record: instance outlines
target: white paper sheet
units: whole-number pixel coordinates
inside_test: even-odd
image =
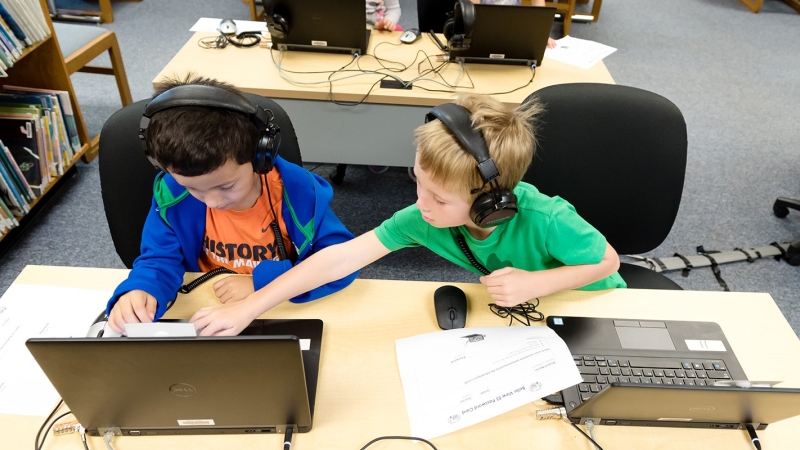
[[[8,414],[46,416],[52,409],[60,397],[25,346],[25,340],[34,337],[84,337],[96,317],[103,311],[113,292],[33,285],[15,284],[10,286],[0,300],[0,413]]]
[[[585,69],[590,68],[603,59],[618,49],[592,41],[580,39],[569,36],[566,36],[561,39],[557,40],[557,47],[553,49],[548,48],[545,52],[545,57]]]
[[[256,32],[267,33],[267,29],[266,22],[261,21],[234,20],[237,33],[248,32]],[[189,31],[196,32],[200,31],[209,32],[214,32],[218,31],[219,25],[222,19],[216,18],[204,18],[199,19],[190,29]]]
[[[398,364],[407,406],[412,435],[429,439],[449,433],[483,421],[578,383],[582,380],[566,345],[551,329],[543,326],[527,327],[501,327],[456,329],[416,336],[396,341]]]

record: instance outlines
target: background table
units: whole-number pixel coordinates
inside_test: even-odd
[[[424,116],[432,106],[455,100],[460,93],[471,92],[489,94],[506,91],[525,85],[532,76],[528,66],[466,64],[469,79],[466,74],[460,77],[459,85],[467,85],[471,77],[475,89],[460,89],[456,92],[430,92],[416,87],[410,90],[375,88],[359,106],[343,106],[331,102],[331,87],[327,83],[315,85],[293,83],[281,77],[267,47],[239,48],[231,46],[221,50],[202,49],[197,42],[216,34],[198,31],[155,78],[154,83],[172,76],[184,77],[188,72],[230,83],[243,91],[269,97],[277,101],[291,117],[299,139],[304,161],[315,162],[397,166],[411,167],[414,161],[413,130],[424,122]],[[430,56],[442,53],[426,34],[412,45],[399,43],[399,32],[372,31],[367,55],[360,57],[359,64],[363,70],[376,70],[380,66],[372,54],[386,60],[401,62],[412,67],[395,75],[406,81],[417,77],[417,64],[411,64],[419,50]],[[513,93],[492,95],[508,105],[517,106],[534,91],[553,84],[584,82],[614,83],[602,61],[587,71],[545,58],[532,83]],[[350,55],[289,51],[283,54],[281,65],[286,71],[303,72],[333,71],[342,67],[353,59]],[[332,83],[333,98],[340,102],[360,102],[381,75],[363,75]],[[302,83],[326,81],[328,73],[302,74],[286,72],[285,76]],[[450,64],[439,73],[453,85],[462,71],[457,64]],[[414,84],[430,89],[446,89],[440,85],[427,81]],[[334,80],[354,73],[347,72],[333,75]],[[280,53],[273,50],[272,54],[277,62]]]

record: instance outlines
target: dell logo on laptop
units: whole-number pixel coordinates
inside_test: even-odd
[[[183,383],[179,383],[173,385],[169,387],[169,391],[173,394],[177,396],[184,397],[188,397],[193,395],[196,393],[196,389],[192,386],[188,384]]]

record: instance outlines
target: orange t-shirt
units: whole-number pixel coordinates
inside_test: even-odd
[[[222,266],[240,274],[251,274],[256,266],[263,260],[279,260],[279,254],[276,237],[270,224],[274,219],[278,222],[288,258],[293,258],[294,250],[285,224],[282,217],[283,183],[277,170],[273,170],[267,174],[273,209],[269,204],[266,186],[262,181],[262,193],[253,207],[241,211],[207,208],[205,233],[202,252],[198,260],[199,269],[206,272]],[[277,216],[273,217],[272,208]]]

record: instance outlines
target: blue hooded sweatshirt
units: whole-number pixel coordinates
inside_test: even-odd
[[[156,177],[152,205],[143,229],[141,252],[126,280],[119,285],[108,303],[106,313],[109,313],[120,296],[132,290],[143,290],[156,298],[158,304],[155,319],[161,318],[182,284],[185,271],[199,272],[198,259],[203,249],[207,206],[195,198],[169,174],[162,172]],[[258,290],[317,251],[329,246],[350,240],[354,237],[344,226],[329,206],[333,193],[331,186],[321,177],[277,156],[275,164],[284,184],[282,210],[288,233],[298,255],[297,261],[261,261],[253,270],[254,289]],[[357,271],[347,276],[290,299],[295,303],[311,301],[338,291],[349,285],[358,275]]]

